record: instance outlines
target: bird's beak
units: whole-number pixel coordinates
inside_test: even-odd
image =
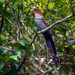
[[[34,11],[34,9],[31,9],[31,11]]]
[[[31,13],[33,11],[31,8]]]

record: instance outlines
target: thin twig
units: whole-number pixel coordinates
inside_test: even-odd
[[[47,70],[46,70],[44,74],[45,75],[50,72],[54,70],[52,68]]]
[[[34,41],[37,35],[37,31],[34,35],[33,39],[31,40],[30,44],[31,46]]]
[[[72,5],[72,1],[70,0],[69,0],[70,4],[70,7],[72,11],[73,16],[74,14],[74,10]]]
[[[39,69],[37,64],[34,64],[37,66],[34,66],[36,69],[44,75],[45,75],[50,72],[54,70],[51,68],[49,68],[49,69],[45,71],[41,69]],[[46,64],[45,66],[47,66]]]
[[[14,24],[6,17],[6,18],[8,21],[9,22],[15,27],[17,26]]]

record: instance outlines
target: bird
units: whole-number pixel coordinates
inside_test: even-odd
[[[56,68],[59,69],[60,67],[60,61],[57,50],[56,49],[54,42],[51,35],[50,35],[49,31],[49,30],[42,33],[45,38],[45,39],[47,46],[49,49],[52,56],[52,58],[55,63]],[[48,26],[48,25],[44,20],[42,11],[38,8],[34,8],[33,10],[35,17],[35,24],[38,30],[40,31],[47,28]]]

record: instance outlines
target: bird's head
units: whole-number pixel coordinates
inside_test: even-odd
[[[35,15],[35,17],[38,16],[36,17],[42,16],[42,11],[38,8],[34,8],[33,11]]]

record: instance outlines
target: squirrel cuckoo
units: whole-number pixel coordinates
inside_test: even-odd
[[[60,67],[60,62],[58,54],[56,49],[52,38],[49,32],[50,31],[47,31],[41,34],[45,35],[44,36],[46,41],[47,47],[48,47],[50,51],[52,56],[54,56],[52,58],[54,61],[57,69],[61,68]],[[40,9],[39,8],[35,8],[34,10],[33,8],[33,11],[35,15],[35,23],[37,27],[38,30],[42,30],[48,27],[48,25],[44,20],[42,15],[43,15]]]

